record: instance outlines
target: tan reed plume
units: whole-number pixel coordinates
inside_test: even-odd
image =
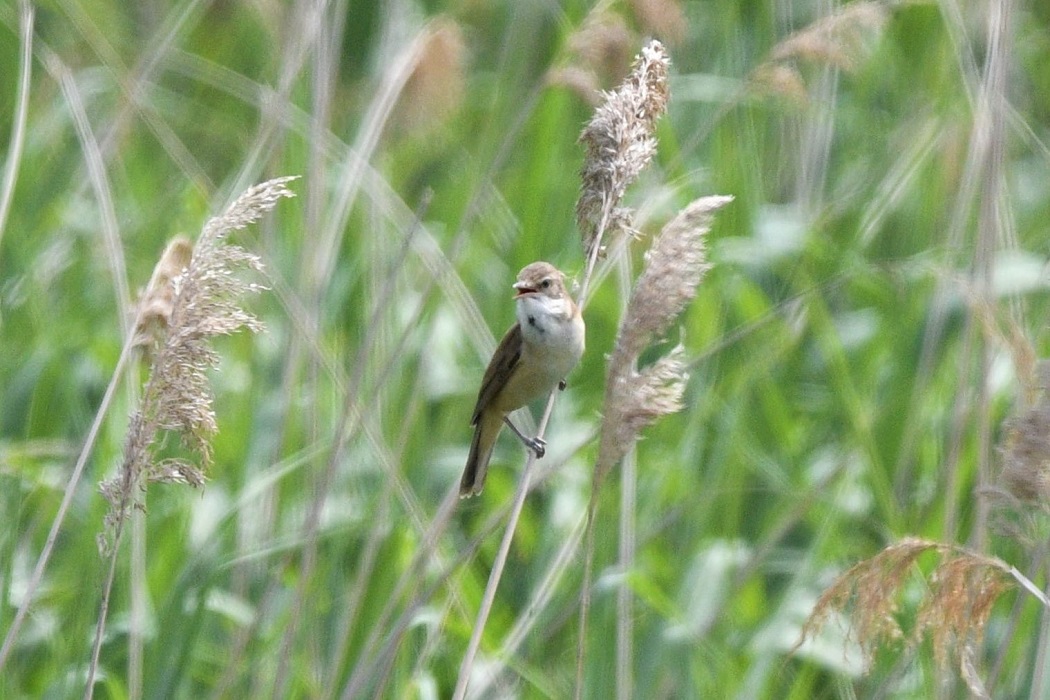
[[[1047,607],[1050,603],[1039,588],[1015,568],[995,557],[984,555],[961,547],[913,537],[909,537],[887,547],[874,556],[855,565],[841,575],[820,597],[803,628],[794,650],[799,649],[805,640],[815,638],[834,613],[843,615],[849,627],[849,638],[856,641],[870,670],[876,651],[885,646],[902,642],[909,646],[917,645],[925,636],[930,638],[937,663],[943,671],[953,659],[958,665],[958,672],[972,694],[983,699],[989,697],[977,668],[981,653],[981,644],[993,605],[1003,593],[1019,584]],[[912,632],[906,636],[898,620],[898,602],[917,575],[919,558],[928,553],[937,556],[937,563],[922,585],[923,595],[918,607]]]
[[[256,332],[262,329],[261,321],[241,307],[242,298],[265,287],[237,276],[237,271],[247,269],[262,272],[260,257],[226,241],[229,234],[257,221],[263,214],[273,208],[281,198],[295,196],[286,186],[295,177],[281,177],[247,189],[222,215],[208,220],[187,262],[188,241],[175,239],[159,263],[135,324],[140,335],[151,322],[162,329],[152,336],[152,364],[139,409],[131,418],[119,473],[99,485],[111,508],[106,517],[107,533],[99,540],[104,552],[118,541],[117,527],[126,519],[134,503],[135,487],[144,488],[148,482],[203,484],[212,456],[210,441],[217,428],[207,371],[217,366],[219,357],[209,343],[217,335],[227,335],[245,329]],[[199,464],[183,458],[157,459],[153,450],[159,436],[168,431],[177,433],[186,449],[198,456]]]
[[[586,154],[581,174],[582,186],[576,209],[577,223],[582,236],[586,257],[590,262],[600,251],[601,241],[606,231],[633,233],[632,212],[621,204],[627,188],[655,156],[657,143],[654,134],[656,120],[665,112],[668,99],[668,72],[670,60],[660,41],[649,42],[635,59],[631,72],[618,89],[604,95],[605,99],[581,133],[580,140],[585,146]]]
[[[660,417],[680,410],[687,375],[683,358],[684,350],[680,344],[667,355],[641,370],[637,366],[639,355],[666,332],[696,294],[698,286],[710,266],[706,258],[704,238],[710,229],[716,211],[733,200],[731,196],[711,196],[694,200],[665,226],[648,251],[643,271],[636,284],[620,326],[615,347],[609,359],[599,453],[595,469],[595,487],[623,456],[637,438],[640,430]]]

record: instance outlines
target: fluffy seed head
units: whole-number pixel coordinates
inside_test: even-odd
[[[620,327],[614,349],[609,361],[598,459],[595,470],[597,484],[616,465],[637,438],[641,430],[661,417],[679,411],[687,377],[684,350],[680,344],[668,355],[640,371],[636,368],[639,357],[652,343],[664,334],[693,297],[709,265],[706,259],[704,240],[713,220],[714,212],[733,199],[727,195],[700,198],[689,205],[665,226],[646,255],[646,265],[636,284]]]
[[[688,205],[664,227],[645,257],[645,266],[632,294],[618,341],[625,344],[624,354],[637,356],[650,344],[667,330],[673,321],[695,296],[699,283],[710,267],[706,257],[705,237],[710,229],[716,211],[733,200],[732,196],[711,196],[698,199]]]
[[[1035,372],[1037,378],[1033,400],[1028,407],[1004,422],[1004,439],[999,449],[1002,462],[1000,477],[1001,486],[1020,504],[1036,507],[1045,512],[1050,512],[1050,363],[1040,362]]]
[[[111,507],[105,523],[112,534],[133,508],[135,488],[144,488],[149,481],[202,484],[211,461],[211,438],[217,430],[208,373],[218,364],[218,356],[210,344],[213,337],[243,330],[260,331],[263,324],[240,306],[245,295],[265,289],[261,285],[244,280],[236,273],[247,268],[261,273],[262,265],[258,256],[225,241],[230,233],[250,225],[275,206],[281,198],[295,196],[286,186],[293,178],[284,177],[248,189],[222,215],[207,221],[188,261],[170,281],[170,309],[164,309],[168,329],[154,341],[152,365],[139,410],[131,417],[119,475],[99,485]],[[157,459],[153,447],[162,431],[177,432],[186,448],[198,456],[199,466],[183,459]],[[99,539],[104,551],[117,539],[115,534]],[[185,252],[185,243],[172,244],[176,251]]]
[[[576,209],[577,224],[582,234],[585,252],[588,256],[606,230],[632,231],[631,212],[620,205],[627,188],[649,163],[656,152],[655,121],[665,112],[668,99],[668,72],[670,60],[662,44],[655,40],[648,43],[636,58],[627,79],[614,91],[604,95],[605,99],[579,137],[587,150],[581,175],[582,188]]]
[[[935,658],[941,668],[946,668],[951,657],[957,661],[960,675],[976,697],[989,697],[976,670],[981,644],[993,604],[1007,590],[1014,587],[1015,580],[1047,602],[1041,591],[1018,571],[1001,560],[958,547],[918,538],[906,538],[848,569],[821,595],[803,629],[795,650],[808,638],[815,637],[834,612],[842,614],[848,622],[850,637],[858,642],[870,669],[875,653],[880,647],[904,641],[912,647],[928,636],[932,640]],[[918,559],[928,552],[937,555],[937,564],[923,585],[924,595],[919,605],[913,632],[906,637],[898,621],[898,604],[919,572]]]

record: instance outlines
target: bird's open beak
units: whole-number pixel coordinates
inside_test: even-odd
[[[512,286],[516,291],[514,298],[516,299],[529,294],[533,294],[538,293],[536,289],[527,285],[527,284],[521,282],[517,282]]]

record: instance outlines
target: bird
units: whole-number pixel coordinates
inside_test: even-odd
[[[471,422],[475,429],[460,485],[459,496],[465,498],[479,494],[483,487],[495,443],[504,423],[538,459],[545,454],[545,441],[524,435],[509,419],[509,414],[559,387],[564,388],[564,380],[580,361],[585,349],[585,325],[580,310],[567,291],[563,274],[548,262],[538,261],[523,267],[514,283],[517,321],[507,332],[499,344],[483,376]]]

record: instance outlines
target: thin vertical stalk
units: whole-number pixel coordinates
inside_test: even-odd
[[[597,508],[597,490],[593,488],[588,507],[585,529],[586,533],[584,549],[585,555],[583,575],[581,586],[581,599],[578,620],[577,643],[576,674],[574,689],[574,700],[581,700],[584,684],[584,663],[586,652],[586,639],[588,615],[591,603],[591,595],[593,575],[594,541],[595,537],[593,524]]]
[[[0,674],[2,672],[27,613],[35,592],[39,587],[46,567],[54,548],[57,537],[67,514],[88,459],[93,450],[104,418],[108,413],[115,391],[132,351],[133,339],[130,334],[123,347],[118,361],[70,477],[47,538],[31,577],[25,588],[25,593],[0,649]]]
[[[633,697],[633,625],[632,592],[630,577],[633,570],[636,549],[635,510],[637,483],[635,448],[631,448],[621,462],[621,491],[619,545],[619,580],[617,598],[616,676],[617,682],[617,699],[628,700]]]
[[[529,451],[501,543],[492,567],[489,578],[475,622],[470,640],[460,668],[456,686],[453,695],[453,700],[464,700],[475,658],[478,651],[484,630],[507,559],[510,547],[529,487],[533,467],[536,461],[535,454]],[[537,437],[542,439],[552,411],[557,391],[556,387],[551,393],[537,431]]]
[[[125,519],[121,518],[116,521],[109,557],[109,566],[103,586],[98,618],[84,695],[84,700],[91,700],[93,696],[94,684],[100,657],[101,646],[107,618],[115,576],[120,544],[124,528]],[[131,489],[137,489],[137,484],[132,484],[126,487],[125,498],[131,498]]]
[[[979,107],[975,127],[984,131],[985,158],[978,213],[978,226],[974,266],[975,285],[983,301],[992,294],[992,270],[1001,232],[1009,230],[1003,219],[1008,207],[1004,200],[1004,195],[1007,99],[1005,93],[1011,52],[1008,45],[1012,10],[1012,0],[999,0],[989,4],[987,26],[988,57],[983,76],[978,102]],[[979,375],[977,415],[978,459],[978,488],[984,487],[993,481],[991,448],[992,412],[987,379],[990,372],[991,356],[986,343],[982,343],[979,356]],[[974,525],[971,543],[975,548],[984,549],[988,535],[989,499],[977,499]]]
[[[133,509],[131,515],[131,559],[128,584],[130,593],[131,616],[128,643],[128,695],[131,700],[140,700],[143,696],[143,651],[148,612],[147,603],[148,595],[146,569],[147,534],[146,511],[146,491],[140,491],[138,506]]]
[[[32,54],[34,15],[34,5],[26,0],[20,3],[21,14],[20,19],[20,42],[21,46],[19,80],[15,101],[16,107],[12,125],[10,144],[4,171],[3,181],[0,185],[0,242],[2,240],[18,175],[25,138],[32,65]]]
[[[1048,665],[1050,661],[1050,609],[1044,606],[1041,610],[1041,616],[1040,631],[1037,649],[1033,665],[1033,673],[1029,698],[1033,700],[1050,700],[1050,687],[1047,683]],[[1044,591],[1050,598],[1050,583]]]

